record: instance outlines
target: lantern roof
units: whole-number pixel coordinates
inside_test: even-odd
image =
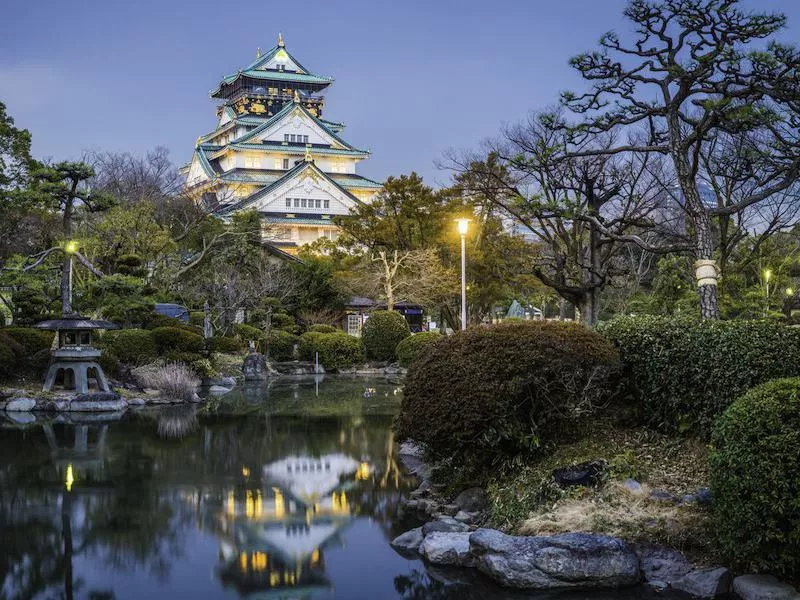
[[[60,319],[46,320],[38,323],[33,326],[36,328],[50,330],[63,330],[70,329],[74,330],[115,329],[119,329],[120,326],[112,322],[105,320],[94,320],[78,315],[72,315],[68,316],[64,316]]]

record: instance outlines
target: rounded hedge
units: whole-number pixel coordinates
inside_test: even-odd
[[[364,362],[364,350],[360,339],[341,332],[329,333],[307,332],[300,336],[299,354],[302,360],[314,361],[315,353],[319,353],[319,362],[326,370],[337,370],[355,366]]]
[[[206,345],[208,349],[215,352],[230,353],[237,353],[242,351],[243,347],[243,343],[240,339],[233,337],[229,337],[218,335],[216,335],[206,340]]]
[[[233,328],[235,335],[246,342],[252,341],[256,341],[263,337],[264,333],[260,328],[242,323],[236,323]]]
[[[437,332],[421,332],[412,335],[400,341],[396,348],[396,353],[399,365],[403,367],[408,367],[426,348],[442,339],[443,335]]]
[[[460,456],[466,463],[489,464],[495,458],[537,449],[577,419],[584,419],[608,401],[616,384],[619,362],[617,353],[607,341],[595,332],[577,324],[553,321],[507,323],[477,327],[445,337],[433,345],[412,363],[407,376],[400,413],[396,421],[399,437],[424,441],[436,454]]]
[[[710,464],[710,482],[713,500],[714,530],[720,549],[744,569],[762,570],[791,577],[800,576],[800,378],[774,380],[752,389],[736,400],[717,421],[713,431]]]
[[[271,330],[269,336],[269,355],[271,360],[282,362],[294,360],[295,352],[295,346],[298,340],[297,336],[282,330]],[[266,337],[261,339],[266,341]]]
[[[20,358],[23,354],[24,350],[23,346],[17,342],[11,337],[0,332],[0,377],[5,378],[12,376],[16,372]]]
[[[204,348],[204,340],[202,336],[182,328],[172,327],[157,327],[151,331],[160,355],[164,355],[172,353],[200,353]]]
[[[364,325],[362,334],[363,342],[367,359],[390,362],[396,361],[396,348],[401,341],[411,335],[410,329],[405,319],[400,313],[394,311],[378,310],[372,312]]]
[[[698,321],[652,316],[622,317],[599,325],[598,330],[618,348],[631,395],[638,400],[647,424],[668,430],[693,431],[707,435],[716,419],[737,397],[756,385],[772,379],[800,375],[800,328],[794,328],[772,321]]]
[[[109,353],[113,355],[119,362],[134,365],[142,364],[150,361],[158,355],[158,349],[152,331],[141,329],[120,329],[106,332],[102,337],[99,344]]]

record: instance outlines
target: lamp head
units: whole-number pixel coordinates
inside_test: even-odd
[[[469,224],[471,221],[471,219],[465,218],[456,219],[458,226],[458,231],[461,236],[465,236],[468,232]]]
[[[68,240],[65,246],[65,251],[69,254],[74,254],[78,251],[78,247],[79,247],[78,241],[74,240]]]
[[[772,274],[772,270],[768,268],[764,270],[764,280],[768,282],[771,278]]]

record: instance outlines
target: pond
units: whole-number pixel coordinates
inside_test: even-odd
[[[181,598],[436,599],[543,598],[496,588],[471,572],[428,569],[421,561],[402,557],[389,548],[390,539],[417,524],[414,515],[404,514],[400,499],[417,484],[400,465],[390,423],[400,403],[400,383],[386,380],[315,378],[239,388],[202,406],[141,411],[110,421],[95,414],[73,419],[46,419],[18,416],[16,421],[2,420],[0,432],[0,599],[33,598]],[[607,595],[575,594],[569,598],[655,598],[648,590],[638,589]]]

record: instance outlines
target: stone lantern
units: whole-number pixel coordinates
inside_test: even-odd
[[[58,331],[58,341],[57,348],[51,351],[52,358],[43,387],[43,391],[51,391],[56,383],[58,376],[62,374],[64,390],[85,394],[90,392],[89,381],[93,378],[97,383],[98,391],[107,392],[111,391],[102,368],[96,361],[101,355],[102,351],[92,346],[93,330],[118,329],[119,325],[103,320],[92,320],[75,315],[59,319],[43,321],[33,326],[40,329]]]

